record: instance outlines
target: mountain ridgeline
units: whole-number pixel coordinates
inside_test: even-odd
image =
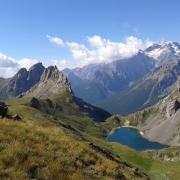
[[[106,119],[107,117],[111,116],[111,114],[104,110],[91,105],[76,97],[75,97],[70,84],[66,76],[61,71],[60,72],[56,66],[50,66],[46,68],[41,64],[43,63],[37,63],[30,68],[29,71],[24,68],[20,69],[14,77],[7,79],[2,79],[0,82],[2,85],[0,88],[0,96],[2,100],[13,98],[19,98],[24,97],[28,98],[33,98],[42,99],[48,99],[51,105],[52,103],[53,105],[53,98],[63,95],[68,98],[70,102],[73,103],[79,108],[86,114],[90,116],[93,120],[98,121],[102,121]]]
[[[106,64],[100,64],[88,65],[82,68],[78,68],[70,70],[66,68],[64,71],[72,85],[72,88],[76,96],[80,97],[88,102],[105,109],[110,112],[125,115],[136,111],[142,109],[155,103],[160,99],[167,95],[171,90],[171,88],[178,78],[179,76],[180,44],[173,42],[164,42],[160,44],[154,44],[143,51],[140,51],[135,55],[130,58],[122,59]]]
[[[7,79],[0,78],[0,97],[1,101],[0,136],[1,143],[0,150],[0,177],[3,179],[114,179],[158,179],[179,179],[180,175],[179,168],[179,147],[174,147],[168,148],[160,152],[153,150],[146,152],[138,152],[134,150],[117,143],[111,143],[105,140],[112,129],[122,126],[132,126],[141,131],[148,139],[172,146],[178,146],[180,141],[179,135],[180,125],[180,61],[177,52],[175,57],[168,58],[167,62],[162,59],[160,63],[153,57],[146,54],[150,52],[150,49],[146,51],[141,51],[131,58],[120,60],[107,64],[89,65],[85,67],[72,70],[65,69],[63,73],[55,66],[50,66],[46,68],[40,63],[34,65],[28,70],[22,68],[14,77]],[[86,102],[82,98],[76,97],[77,93],[90,101],[115,113],[128,114],[135,111],[144,109],[127,116],[113,115],[104,110]],[[153,51],[157,48],[162,50],[160,46],[151,47]],[[166,162],[166,157],[171,158],[172,162]],[[172,42],[168,47],[172,47],[177,50]],[[3,113],[3,108],[7,111]]]
[[[102,177],[106,179],[131,179],[135,177],[138,179],[148,179],[148,175],[138,168],[122,160],[109,144],[104,139],[105,135],[105,131],[97,122],[101,122],[111,115],[107,112],[99,108],[97,108],[75,97],[68,81],[64,74],[58,70],[56,66],[51,66],[44,69],[40,78],[36,79],[37,83],[29,89],[29,76],[20,77],[23,72],[30,72],[22,68],[14,77],[7,80],[3,79],[3,88],[11,87],[9,83],[13,81],[14,88],[7,92],[3,98],[6,102],[1,102],[0,133],[1,144],[0,165],[0,177],[3,179],[93,179],[101,179]],[[2,113],[3,106],[8,108],[4,116]],[[20,84],[17,85],[17,81],[26,86],[21,89]],[[15,113],[17,118],[12,118]],[[32,67],[37,67],[37,64]]]
[[[125,90],[138,79],[142,77],[153,69],[154,63],[152,59],[144,55],[143,53],[139,52],[137,55],[131,58],[117,61],[113,62],[109,64],[100,64],[88,65],[82,68],[78,68],[73,70],[65,69],[64,72],[67,76],[72,86],[74,93],[79,97],[90,103],[94,104],[98,104],[98,103],[106,98],[111,94]]]
[[[106,105],[101,104],[101,107],[103,107],[113,113],[118,113],[124,115],[125,115],[141,110],[154,104],[169,94],[177,83],[180,76],[180,60],[173,60],[157,68],[151,73],[150,73],[140,80],[138,81],[133,85],[126,91],[115,94],[107,99],[104,103]]]
[[[4,99],[16,97],[20,95],[28,90],[34,86],[39,81],[44,70],[45,69],[42,63],[37,63],[29,69],[29,71],[25,68],[20,69],[14,77],[7,79],[3,79],[3,77],[0,81],[1,84],[0,89],[0,99]]]

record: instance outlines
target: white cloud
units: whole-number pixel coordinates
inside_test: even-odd
[[[154,42],[152,42],[148,40],[143,41],[143,40],[133,36],[127,37],[124,42],[114,42],[108,39],[103,38],[100,36],[94,35],[96,36],[88,37],[87,40],[88,45],[82,44],[80,44],[76,42],[64,42],[64,47],[68,49],[71,52],[73,60],[69,61],[65,60],[60,60],[61,62],[60,63],[68,66],[73,67],[80,67],[84,66],[88,64],[101,63],[108,63],[113,61],[131,57],[136,54],[139,50],[142,50],[146,48],[152,44]],[[58,62],[56,59],[56,63]],[[89,44],[89,49],[88,47]]]
[[[107,42],[107,40],[102,38],[102,37],[96,35],[92,37],[88,37],[88,42],[94,47],[99,48],[105,46],[105,45]]]
[[[63,46],[64,44],[63,40],[60,38],[54,36],[48,35],[45,36],[49,39],[49,41],[58,45]]]
[[[25,68],[29,69],[31,66],[39,62],[37,59],[34,59],[24,58],[20,60],[19,59],[18,63],[21,68]]]
[[[57,60],[53,60],[53,64],[57,66],[59,69],[60,70],[62,70],[68,67],[68,68],[72,68],[75,67],[71,65],[73,64],[71,63],[65,59],[59,59]]]
[[[7,55],[0,53],[0,67],[6,68],[7,67],[14,67],[18,66],[18,64],[15,60],[14,58],[10,57],[7,56]]]
[[[18,60],[17,60],[14,58],[8,56],[2,53],[0,53],[0,77],[2,77],[6,78],[11,77],[16,73],[17,73],[18,70],[23,67],[28,69],[34,64],[38,62],[38,60],[34,59],[25,58]]]
[[[0,67],[0,77],[8,78],[13,76],[18,70],[18,68],[16,67],[12,68],[14,67]]]

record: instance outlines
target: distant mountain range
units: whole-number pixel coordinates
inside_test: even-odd
[[[143,51],[139,51],[137,54],[130,58],[122,59],[106,64],[91,64],[82,68],[70,69],[65,69],[63,73],[51,66],[46,69],[41,63],[37,63],[28,70],[24,68],[20,69],[14,77],[8,79],[0,78],[0,99],[7,99],[15,97],[20,97],[25,94],[31,96],[48,96],[65,88],[67,88],[74,93],[75,96],[85,101],[89,104],[103,108],[112,113],[126,115],[154,104],[167,95],[171,91],[172,87],[176,82],[180,75],[180,44],[173,42],[165,42],[161,44],[154,44]],[[77,100],[78,103],[83,101],[81,100]],[[67,78],[63,75],[67,75]],[[54,81],[58,81],[55,84]]]
[[[156,67],[166,63],[171,59],[175,59],[180,58],[180,45],[178,43],[174,42],[168,42],[166,41],[161,44],[154,44],[148,48],[144,51],[146,55],[154,59],[156,63]]]
[[[160,44],[154,44],[143,51],[139,51],[137,54],[130,58],[117,60],[111,63],[105,64],[94,64],[88,65],[82,68],[71,69],[65,69],[64,72],[67,76],[72,86],[75,95],[83,99],[88,102],[98,106],[104,108],[112,113],[128,114],[135,111],[156,103],[158,100],[167,94],[166,91],[170,91],[170,87],[174,84],[179,76],[179,64],[178,60],[180,59],[180,45],[175,42],[164,42]]]
[[[103,102],[99,105],[104,108],[109,110],[110,112],[125,115],[141,110],[156,103],[161,99],[168,95],[172,90],[178,81],[180,77],[180,60],[173,60],[157,68],[152,72],[148,74],[143,78],[138,81],[127,90],[113,95],[108,98]]]
[[[97,104],[101,101],[105,99],[110,95],[128,89],[134,82],[153,70],[154,66],[155,66],[153,58],[150,58],[140,51],[139,53],[131,58],[122,60],[115,61],[111,63],[107,64],[94,64],[86,66],[82,68],[77,68],[72,70],[68,69],[65,69],[64,72],[67,76],[72,86],[74,93],[79,97],[92,104]]]
[[[122,126],[132,126],[140,130],[148,139],[174,146],[180,145],[180,77],[180,60],[178,56],[168,56],[167,60],[164,59],[158,60],[146,54],[150,52],[150,50],[141,51],[131,58],[120,60],[107,64],[95,64],[73,70],[66,69],[64,71],[69,78],[55,66],[50,66],[46,68],[40,63],[34,65],[28,70],[24,68],[20,69],[13,77],[8,79],[0,78],[0,110],[3,115],[0,119],[0,136],[2,141],[1,156],[2,171],[1,175],[2,179],[16,179],[17,176],[20,179],[96,179],[148,179],[152,178],[159,179],[159,177],[171,179],[175,179],[179,178],[179,162],[163,162],[168,159],[175,161],[179,158],[179,147],[166,148],[164,153],[152,150],[142,153],[116,143],[110,143],[105,139],[112,129]],[[114,113],[127,114],[136,112],[127,116],[116,115],[112,115],[107,111],[90,104],[77,96],[77,94],[90,102],[94,102],[100,106],[104,107]],[[148,108],[145,107],[156,104]],[[3,112],[6,107],[6,113]]]

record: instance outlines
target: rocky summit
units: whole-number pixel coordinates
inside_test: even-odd
[[[21,68],[12,78],[8,79],[2,79],[3,83],[1,87],[0,85],[0,97],[1,99],[5,99],[19,96],[20,95],[28,90],[32,87],[39,81],[44,70],[45,69],[42,63],[38,63],[34,65],[28,70],[25,68]]]
[[[67,92],[72,93],[71,87],[65,75],[60,71],[58,69],[56,66],[50,66],[46,68],[45,69],[41,77],[39,82],[33,87],[28,91],[25,94],[26,97],[34,97],[45,98],[50,97],[53,95],[60,93]]]

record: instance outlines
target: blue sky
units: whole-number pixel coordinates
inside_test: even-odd
[[[133,36],[143,40],[148,39],[154,41],[158,41],[162,39],[170,40],[180,42],[180,20],[179,22],[180,13],[179,9],[180,5],[180,0],[97,0],[0,0],[0,53],[4,54],[8,57],[13,57],[16,61],[26,58],[40,60],[48,64],[54,59],[66,59],[70,61],[74,58],[72,49],[65,47],[58,46],[52,43],[48,40],[47,35],[58,37],[67,42],[76,42],[87,45],[87,37],[92,37],[96,35],[114,42],[125,42],[127,37]]]

